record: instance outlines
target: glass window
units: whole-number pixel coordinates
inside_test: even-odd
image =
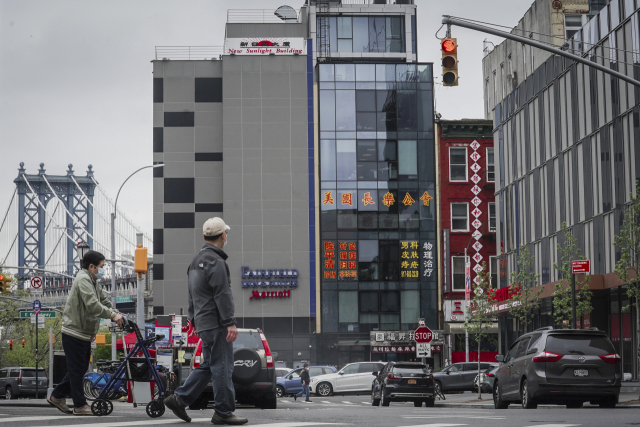
[[[378,165],[377,162],[358,162],[357,167],[358,176],[358,180],[363,181],[373,181],[377,180]]]
[[[339,323],[358,323],[358,291],[339,291]]]
[[[404,16],[392,17],[386,17],[386,52],[404,52]]]
[[[299,378],[302,371],[302,369],[298,369],[290,373],[287,377],[287,379],[292,379]]]
[[[336,125],[335,130],[340,131],[352,131],[356,129],[356,119],[355,90],[335,90],[336,104]]]
[[[335,120],[336,116],[335,111],[336,106],[335,101],[335,91],[331,90],[320,90],[320,129],[323,131],[335,131]]]
[[[378,181],[393,181],[398,179],[398,167],[397,162],[378,162]]]
[[[397,141],[392,141],[378,140],[378,160],[383,161],[393,161],[397,160],[397,152],[396,154],[397,146]]]
[[[358,212],[358,229],[363,230],[374,230],[378,228],[378,214],[375,212]]]
[[[381,16],[371,16],[367,19],[369,19],[369,48],[370,52],[385,52],[386,48],[385,37],[386,32],[385,27],[385,17]]]
[[[377,160],[376,140],[357,140],[357,161],[368,162],[375,161]]]
[[[508,362],[514,359],[515,358],[515,354],[518,346],[518,342],[517,342],[513,344],[505,358],[505,362]]]
[[[332,64],[320,64],[319,69],[320,81],[328,81],[333,82],[335,78],[334,71],[334,65]]]
[[[396,91],[392,90],[377,90],[376,105],[376,111],[386,113],[391,113],[395,118],[396,110]]]
[[[338,38],[352,38],[352,17],[340,17],[340,15],[337,19],[337,28]]]
[[[613,346],[606,336],[586,335],[553,334],[548,336],[546,342],[545,351],[547,351],[562,355],[593,355],[597,356],[615,353]]]
[[[377,291],[362,291],[359,293],[360,305],[360,312],[379,312],[379,296]]]
[[[321,156],[321,181],[336,181],[336,156],[335,141],[331,140],[321,140],[320,144]]]
[[[415,323],[416,319],[420,319],[420,296],[418,290],[402,290],[401,293],[401,323],[403,324],[402,328],[404,329],[406,325]]]
[[[344,81],[347,82],[351,82],[355,81],[355,71],[354,64],[335,64],[335,81],[338,82]]]
[[[397,106],[397,121],[398,131],[417,131],[417,94],[416,90],[396,90]]]
[[[486,177],[487,182],[495,182],[495,166],[494,153],[494,149],[492,146],[491,148],[487,148],[486,152],[487,158],[487,179]]]
[[[2,370],[0,370],[0,378],[4,378],[7,377],[8,370],[4,369]]]
[[[356,64],[356,81],[375,81],[375,64]],[[355,46],[355,40],[354,43]]]
[[[496,256],[491,256],[490,259],[490,269],[491,283],[491,287],[494,289],[498,289],[499,271],[499,258]]]
[[[525,355],[528,345],[530,341],[530,337],[528,337],[521,340],[518,346],[517,353],[516,351],[515,357],[516,359],[521,357]]]
[[[400,175],[412,179],[417,179],[417,141],[398,141],[398,171]]]
[[[364,363],[360,364],[360,373],[372,373],[376,371],[378,371],[378,364],[374,363]]]
[[[15,378],[19,377],[19,370],[13,369],[15,370],[11,370],[9,374],[9,377],[17,377]]]
[[[337,44],[338,50],[336,51],[341,52],[352,52],[352,39],[338,39]]]
[[[355,181],[357,176],[356,145],[356,140],[340,140],[336,142],[337,150],[337,180],[342,181]]]
[[[380,330],[399,330],[400,327],[399,314],[380,314]]]
[[[346,375],[355,374],[359,373],[359,365],[357,364],[350,364],[352,365],[348,365],[343,368],[342,373]]]
[[[457,257],[452,257],[452,291],[465,291],[465,257]]]
[[[531,340],[529,345],[529,349],[536,348],[539,343],[540,339],[542,336],[541,332],[536,334],[532,334],[531,336]]]
[[[356,115],[356,130],[359,131],[375,132],[377,127],[377,118],[375,112],[368,113],[358,112]]]
[[[376,112],[376,103],[375,99],[376,91],[374,90],[356,90],[356,103],[357,111],[362,112]]]
[[[379,325],[379,319],[377,313],[360,313],[359,317],[360,319],[360,323],[359,328],[361,328],[361,332],[368,332],[375,329],[378,329]]]
[[[359,247],[358,260],[361,262],[378,262],[378,240],[359,240]]]
[[[322,369],[318,367],[310,367],[309,369],[309,373],[310,377],[313,377],[318,375],[322,375],[323,373]]]
[[[449,147],[449,167],[450,181],[468,181],[467,172],[467,151],[466,147]]]
[[[492,202],[488,203],[489,210],[488,214],[489,224],[489,231],[492,232],[496,232],[496,206],[495,202]]]
[[[451,231],[469,231],[468,203],[464,202],[463,203],[457,202],[455,203],[451,203]]]
[[[399,291],[381,291],[380,300],[380,312],[400,312],[400,296]]]
[[[357,229],[358,226],[357,221],[358,216],[356,210],[338,210],[337,217],[337,228],[340,230],[346,230]]]
[[[369,44],[368,21],[368,17],[353,17],[353,52],[369,52]]]

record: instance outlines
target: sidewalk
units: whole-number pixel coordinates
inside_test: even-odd
[[[491,393],[482,393],[482,400],[478,400],[478,394],[476,393],[465,392],[460,394],[445,394],[446,400],[436,400],[435,405],[437,407],[460,407],[473,408],[494,409],[494,406]],[[639,392],[634,392],[632,393],[621,393],[619,399],[618,408],[640,408]],[[550,405],[542,404],[538,407],[559,407],[559,405]],[[599,407],[596,405],[591,405],[587,402],[583,407]]]

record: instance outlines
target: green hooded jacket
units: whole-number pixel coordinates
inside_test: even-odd
[[[76,276],[68,296],[63,316],[62,327],[61,332],[79,339],[86,341],[92,341],[98,332],[101,319],[113,319],[118,312],[113,306],[106,295],[88,270],[82,269]]]

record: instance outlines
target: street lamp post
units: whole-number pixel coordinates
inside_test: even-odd
[[[114,205],[114,210],[111,216],[111,282],[112,286],[111,291],[111,299],[112,305],[115,309],[117,303],[115,270],[117,259],[116,261],[115,246],[115,223],[117,212],[117,204],[120,192],[128,180],[134,175],[142,170],[149,168],[163,167],[165,164],[159,164],[155,165],[151,165],[140,168],[127,177],[120,187],[117,193]],[[115,332],[112,332],[112,341],[111,345],[112,353],[112,360],[116,361],[116,336]],[[124,337],[123,339],[123,347],[124,345]]]

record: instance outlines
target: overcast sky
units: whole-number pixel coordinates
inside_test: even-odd
[[[152,164],[152,61],[156,46],[223,46],[227,9],[274,9],[286,3],[298,10],[304,0],[108,0],[0,0],[0,211],[3,215],[13,191],[19,163],[23,160],[28,173],[35,174],[43,161],[48,174],[64,175],[68,164],[72,162],[77,175],[84,175],[88,164],[93,164],[96,178],[112,199],[126,177],[139,167]],[[435,62],[434,74],[440,75],[440,44],[435,38],[443,13],[514,27],[534,0],[415,0],[418,7],[418,46],[419,62]],[[435,87],[437,109],[445,119],[483,118],[482,72],[481,65],[484,34],[454,27],[453,35],[458,38],[460,86],[453,88]],[[150,169],[141,172],[129,181],[122,191],[119,203],[120,208],[147,232],[152,231],[152,173]],[[495,44],[502,40],[489,36]]]

